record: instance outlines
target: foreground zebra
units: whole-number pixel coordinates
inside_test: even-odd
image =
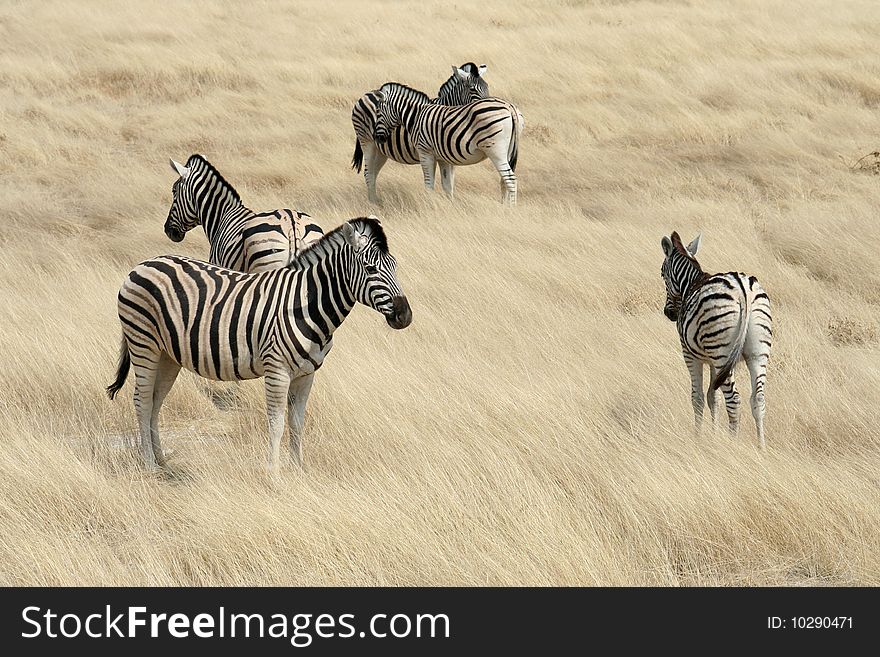
[[[763,422],[765,410],[764,388],[772,341],[771,316],[769,298],[754,276],[734,272],[710,275],[704,272],[695,258],[701,240],[699,235],[685,248],[677,233],[673,232],[671,237],[664,237],[661,242],[665,258],[661,270],[668,291],[663,313],[671,320],[676,321],[685,362],[690,373],[692,385],[692,401],[697,429],[702,421],[704,401],[702,389],[704,363],[709,365],[711,380],[708,389],[708,404],[714,423],[716,390],[720,387],[723,392],[731,431],[736,432],[739,420],[740,398],[733,379],[733,369],[741,358],[745,359],[751,376],[752,393],[751,406],[761,449],[765,446]]]
[[[379,96],[375,90],[362,95],[352,110],[352,121],[356,136],[352,168],[360,172],[362,164],[370,202],[378,202],[376,190],[376,179],[380,171],[389,158],[397,162],[410,165],[419,163],[419,158],[412,137],[404,125],[397,126],[386,141],[380,144],[374,141],[374,135]],[[452,66],[452,75],[441,87],[436,98],[427,102],[444,105],[462,105],[487,96],[488,86],[484,78],[487,69],[485,65],[478,66],[473,63],[467,63],[459,67]],[[398,84],[392,92],[405,96],[412,94],[428,97],[423,93]]]
[[[143,262],[130,272],[118,293],[118,310],[123,336],[116,379],[106,390],[112,400],[124,383],[132,364],[135,376],[134,402],[139,423],[142,454],[147,467],[165,466],[158,430],[159,409],[182,367],[213,380],[240,380],[264,377],[270,445],[269,467],[277,468],[286,408],[290,433],[290,449],[295,460],[302,466],[301,438],[306,404],[315,373],[332,347],[332,335],[359,301],[383,314],[390,327],[401,330],[411,323],[411,310],[396,278],[396,261],[389,252],[384,231],[375,217],[352,219],[303,250],[287,267],[255,274],[243,273],[182,256],[162,256]]]
[[[323,233],[319,226],[310,221],[307,214],[287,209],[256,213],[243,204],[238,193],[202,155],[193,154],[185,166],[171,159],[171,167],[180,176],[173,186],[173,200],[164,228],[166,234],[173,242],[180,242],[188,231],[198,225],[202,224],[210,244],[209,263],[251,273],[270,270],[288,264],[298,251],[321,237]]]
[[[398,83],[387,83],[377,93],[379,100],[374,138],[381,145],[389,140],[399,126],[403,125],[412,136],[422,168],[426,188],[433,190],[437,165],[439,164],[443,189],[452,199],[454,191],[454,166],[475,164],[487,158],[491,161],[501,176],[502,200],[511,204],[516,204],[517,184],[515,173],[518,155],[518,143],[525,120],[517,108],[509,102],[496,98],[486,98],[461,106],[454,107],[431,104],[426,95],[416,92],[403,94]]]

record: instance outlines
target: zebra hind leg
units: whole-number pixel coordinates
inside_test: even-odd
[[[752,414],[756,424],[759,446],[761,450],[765,450],[765,438],[763,422],[765,413],[765,398],[764,391],[766,375],[766,369],[768,358],[763,353],[755,356],[746,358],[746,362],[750,373],[752,390],[751,399]]]
[[[178,364],[165,354],[162,354],[156,368],[153,391],[153,399],[150,422],[152,449],[159,467],[165,467],[166,463],[160,440],[158,420],[161,407],[167,395],[174,383],[181,368]]]
[[[691,379],[691,398],[695,419],[695,432],[699,432],[702,423],[704,410],[703,379],[703,363],[687,354],[684,355],[686,365],[689,371]]]
[[[364,160],[364,174],[368,192],[368,200],[372,203],[379,203],[376,186],[377,178],[380,171],[387,161],[388,158],[381,152],[374,142],[368,141],[363,149],[365,155]]]
[[[158,354],[153,360],[133,359],[135,379],[134,404],[139,426],[141,452],[145,467],[150,470],[158,470],[158,464],[153,445],[152,429],[155,382],[159,358]]]
[[[720,386],[724,396],[728,419],[730,432],[735,435],[738,430],[741,402],[740,395],[736,388],[732,372]]]
[[[440,162],[439,166],[441,178],[441,185],[444,191],[448,196],[450,200],[453,200],[454,194],[454,178],[455,170],[452,164]]]
[[[501,177],[502,202],[512,205],[516,205],[517,197],[517,180],[514,172],[507,158],[506,154],[487,153],[488,158],[490,159]]]

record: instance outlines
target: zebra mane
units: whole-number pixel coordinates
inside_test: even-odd
[[[427,103],[431,101],[430,97],[425,93],[401,83],[393,82],[387,82],[380,87],[381,91],[388,93],[401,93],[406,94],[409,98]]]
[[[286,265],[287,269],[296,270],[303,269],[318,262],[333,249],[336,245],[345,241],[342,231],[343,225],[350,224],[357,229],[370,235],[376,246],[382,253],[387,254],[388,250],[387,238],[379,221],[374,217],[359,217],[348,221],[327,233],[320,239],[310,244]]]
[[[189,167],[198,162],[208,173],[210,175],[216,178],[231,194],[234,200],[241,203],[241,197],[235,189],[203,155],[199,154],[192,154],[187,161],[186,166]]]

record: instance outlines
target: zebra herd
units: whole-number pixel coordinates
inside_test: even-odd
[[[301,467],[304,414],[314,376],[332,347],[332,335],[358,302],[379,312],[393,330],[407,328],[413,313],[400,285],[383,226],[375,216],[352,218],[327,234],[303,212],[287,209],[257,213],[245,206],[237,192],[203,156],[194,154],[183,164],[170,160],[176,178],[164,231],[169,239],[179,243],[188,231],[201,224],[210,244],[208,262],[181,256],[161,256],[140,263],[126,277],[117,295],[122,337],[116,377],[106,390],[112,400],[134,368],[134,397],[143,461],[149,469],[166,466],[157,424],[161,406],[182,368],[208,379],[231,381],[264,378],[271,469],[279,466],[286,411],[291,456]],[[352,120],[357,140],[351,167],[364,172],[370,201],[377,202],[376,177],[388,158],[404,164],[421,164],[426,188],[433,189],[436,169],[439,164],[442,188],[452,198],[454,189],[454,167],[489,159],[500,174],[503,200],[515,205],[517,193],[515,170],[524,117],[512,103],[487,96],[486,67],[470,63],[455,68],[435,98],[393,81],[363,95],[353,107]],[[699,237],[685,247],[676,232],[662,240],[664,259],[661,272],[668,290],[664,314],[677,323],[683,355],[691,377],[696,428],[700,427],[704,405],[702,376],[704,363],[710,367],[708,403],[714,421],[716,389],[723,390],[731,431],[737,430],[740,399],[731,374],[738,360],[745,359],[752,378],[751,404],[760,446],[764,448],[764,387],[772,335],[769,299],[755,278],[739,273],[707,275],[695,259]]]

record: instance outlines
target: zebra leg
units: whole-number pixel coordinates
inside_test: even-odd
[[[741,401],[740,395],[736,388],[732,372],[720,386],[724,396],[729,425],[730,432],[735,435],[738,429]]]
[[[437,162],[433,154],[419,150],[419,158],[423,173],[424,185],[429,190],[434,190],[435,184],[435,178]]]
[[[364,152],[364,174],[368,191],[368,200],[372,203],[379,203],[376,187],[376,183],[379,172],[386,162],[388,158],[379,149],[374,142],[370,141],[361,145]]]
[[[712,382],[714,381],[717,370],[711,363],[709,366],[709,379],[710,383],[707,389],[706,400],[709,409],[713,427],[714,428],[716,424],[716,402],[717,396],[716,394],[717,390],[712,388]]]
[[[691,380],[691,397],[695,418],[695,431],[699,431],[702,423],[704,409],[703,380],[703,363],[688,354],[684,354],[685,362],[690,374]]]
[[[305,409],[314,378],[314,373],[292,380],[288,392],[288,425],[291,456],[301,468],[303,467],[302,446],[302,435],[304,424]]]
[[[517,197],[517,182],[516,177],[511,167],[506,154],[487,153],[488,157],[492,162],[501,177],[502,193],[502,201],[511,205],[515,205]]]
[[[160,440],[158,420],[161,407],[167,395],[174,383],[182,367],[165,354],[161,354],[155,373],[152,401],[152,408],[150,421],[152,450],[158,465],[163,468],[166,464]]]
[[[765,450],[765,439],[763,423],[765,411],[765,400],[764,391],[766,375],[766,368],[768,360],[767,356],[763,354],[747,357],[746,362],[750,373],[752,390],[751,401],[752,412],[756,425],[760,449]]]
[[[157,355],[153,361],[133,360],[135,380],[134,403],[139,426],[141,452],[145,467],[150,470],[158,469],[158,465],[153,446],[152,429],[154,389],[159,357]]]
[[[269,453],[268,462],[270,470],[277,470],[280,459],[280,445],[284,430],[285,412],[288,390],[290,386],[290,376],[286,371],[274,370],[266,373],[264,380],[269,438]]]
[[[441,162],[439,166],[441,178],[441,185],[443,190],[448,196],[450,200],[453,200],[454,192],[454,167],[452,164]]]

